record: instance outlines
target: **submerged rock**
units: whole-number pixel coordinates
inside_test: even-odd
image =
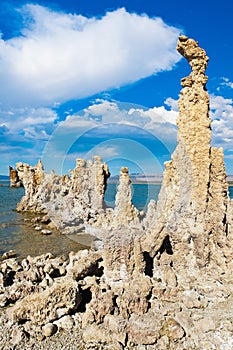
[[[10,250],[10,251],[3,253],[3,255],[1,257],[3,260],[13,258],[17,256],[15,255],[17,255],[15,250]]]

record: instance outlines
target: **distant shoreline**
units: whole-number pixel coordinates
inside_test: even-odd
[[[149,184],[160,185],[162,184],[163,176],[161,175],[155,175],[149,174],[151,175],[137,174],[131,174],[131,183],[134,184],[140,185],[141,184]],[[111,179],[111,176],[108,180],[107,184],[118,184],[119,182],[119,177],[118,175],[114,175]],[[10,177],[6,175],[0,175],[0,183],[10,182]],[[229,186],[233,186],[233,175],[227,175],[227,182]]]

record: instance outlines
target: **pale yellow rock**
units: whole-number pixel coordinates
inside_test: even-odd
[[[187,78],[182,79],[182,88],[178,104],[179,108],[179,116],[177,120],[178,132],[177,140],[178,144],[172,156],[171,161],[165,163],[165,170],[163,182],[157,205],[156,219],[149,229],[148,235],[144,238],[145,248],[155,253],[164,245],[164,241],[168,236],[174,253],[172,258],[175,269],[181,270],[185,265],[193,270],[212,264],[225,265],[224,248],[227,244],[227,229],[226,214],[229,201],[228,188],[222,150],[211,147],[211,123],[209,115],[209,97],[206,88],[207,78],[205,74],[208,58],[204,50],[198,46],[197,42],[182,35],[178,41],[177,49],[188,61],[192,70]]]
[[[207,333],[205,332],[214,331],[216,328],[216,324],[215,320],[214,320],[210,317],[204,317],[204,318],[198,321],[196,321],[194,325],[198,330],[200,332]]]
[[[65,279],[61,279],[59,282],[55,283],[44,291],[31,294],[18,301],[9,311],[9,317],[15,322],[20,322],[29,320],[33,323],[38,325],[42,325],[49,322],[56,320],[62,316],[67,314],[76,309],[81,301],[81,297],[79,294],[77,282],[71,280]]]
[[[129,224],[133,221],[138,224],[138,220],[139,212],[134,206],[132,202],[132,194],[131,185],[130,187],[131,182],[128,171],[128,167],[122,167],[120,173],[120,177],[119,184],[117,189],[115,205],[113,217],[113,221],[117,221],[120,225]]]
[[[114,230],[104,239],[103,262],[106,279],[110,285],[116,282],[127,281],[132,278],[133,273],[140,273],[144,272],[145,268],[145,263],[142,249],[140,239],[141,232],[136,230],[132,231],[123,228],[118,230]]]
[[[54,325],[58,327],[59,331],[61,329],[65,330],[69,330],[73,328],[74,324],[74,321],[70,315],[66,315],[62,317],[58,320],[53,322]]]
[[[45,325],[42,328],[42,333],[45,337],[49,337],[56,333],[57,329],[57,326],[52,323],[49,323]]]
[[[167,336],[170,340],[175,341],[176,341],[183,338],[185,334],[184,330],[178,322],[172,318],[169,318],[169,319],[165,321],[160,331],[160,334],[163,336]]]
[[[18,173],[16,169],[14,169],[10,166],[9,165],[9,169],[10,183],[10,187],[22,187],[22,183],[19,178],[18,175]]]
[[[129,322],[128,331],[128,336],[129,342],[133,343],[134,344],[145,344],[147,345],[156,343],[159,338],[161,337],[160,332],[160,331],[162,324],[163,317],[161,317],[161,314],[155,314],[151,312],[140,316],[136,315],[132,315]]]
[[[86,327],[85,328],[83,332],[83,338],[86,343],[92,342],[105,343],[110,343],[112,339],[112,337],[109,331],[106,330],[103,325],[98,325],[94,324]]]
[[[143,275],[139,275],[136,277],[132,276],[131,281],[125,282],[121,285],[121,289],[118,296],[116,300],[120,313],[125,319],[129,318],[131,314],[142,315],[146,313],[149,307],[148,298],[151,292],[152,288],[152,284],[149,277]]]

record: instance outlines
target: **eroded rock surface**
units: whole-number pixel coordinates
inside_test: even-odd
[[[124,167],[122,167],[120,172],[120,176],[119,183],[116,195],[115,205],[113,217],[113,220],[120,221],[122,225],[128,225],[133,223],[137,224],[139,223],[138,216],[139,218],[139,213],[138,211],[135,207],[132,202],[132,194],[131,185],[130,187],[131,182],[130,177],[128,172],[128,168]]]
[[[227,243],[228,229],[226,219],[226,214],[229,201],[225,168],[223,158],[223,150],[211,147],[211,122],[209,116],[209,98],[206,88],[207,77],[205,75],[208,59],[204,50],[199,47],[197,42],[182,35],[178,42],[177,50],[187,59],[192,69],[190,75],[182,80],[182,88],[179,101],[179,116],[177,121],[178,129],[178,144],[170,162],[165,163],[166,168],[162,187],[157,205],[156,217],[150,228],[150,235],[147,240],[149,250],[153,248],[155,254],[161,247],[165,238],[169,237],[174,254],[174,258],[183,266],[204,267],[211,263],[224,264],[224,247]]]
[[[101,157],[95,156],[88,164],[82,159],[77,159],[75,169],[70,171],[71,175],[58,176],[53,172],[46,174],[44,170],[41,161],[34,167],[21,163],[17,163],[17,167],[18,175],[22,182],[25,189],[25,195],[17,207],[17,211],[29,211],[47,214],[51,224],[58,229],[62,230],[66,233],[73,233],[73,228],[77,231],[86,222],[90,223],[96,220],[99,213],[104,209],[104,195],[107,179],[110,175],[106,164],[101,162]]]
[[[82,223],[101,240],[98,251],[88,250],[72,253],[67,257],[53,257],[49,254],[34,258],[29,257],[20,262],[15,259],[8,259],[0,263],[0,303],[3,308],[2,321],[11,337],[9,342],[20,349],[27,339],[46,339],[62,332],[73,330],[74,344],[77,333],[82,335],[84,349],[131,349],[144,350],[229,349],[233,347],[232,334],[233,280],[231,271],[232,261],[232,241],[233,205],[229,198],[222,150],[210,147],[211,129],[209,114],[209,99],[205,85],[207,81],[205,74],[208,58],[204,50],[192,39],[180,36],[177,49],[188,61],[192,70],[189,76],[182,80],[182,89],[179,102],[178,135],[178,144],[170,162],[166,163],[163,183],[157,204],[152,200],[145,218],[133,206],[128,168],[122,168],[114,210],[103,206],[103,197],[108,171],[105,165],[97,158],[87,166],[83,160],[78,160],[71,177],[45,173],[40,162],[35,168],[21,163],[17,165],[19,176],[25,185],[25,195],[17,209],[46,213],[44,220],[51,220],[54,225],[68,232],[71,227],[79,228]]]

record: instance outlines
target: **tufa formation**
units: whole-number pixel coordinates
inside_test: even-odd
[[[106,208],[103,200],[109,171],[98,156],[88,164],[79,158],[72,174],[60,177],[53,173],[46,174],[40,161],[35,168],[21,163],[16,164],[18,175],[25,188],[25,194],[18,206],[18,211],[30,211],[42,214],[44,222],[46,217],[51,226],[59,229],[64,233],[78,234],[85,230],[98,238],[98,249],[83,250],[77,253],[70,253],[68,257],[54,257],[49,254],[20,261],[14,258],[6,260],[0,264],[0,298],[3,341],[13,345],[15,349],[26,348],[29,341],[34,344],[39,340],[44,341],[43,348],[48,349],[56,343],[59,349],[59,334],[69,342],[70,348],[77,346],[84,349],[144,350],[229,349],[233,347],[232,332],[233,324],[231,311],[233,306],[232,243],[233,207],[229,196],[222,150],[211,147],[211,124],[209,116],[209,98],[206,88],[207,78],[205,74],[208,58],[195,40],[180,36],[177,49],[187,60],[191,67],[191,75],[181,80],[182,88],[179,101],[179,109],[177,146],[171,160],[165,164],[165,171],[158,203],[151,201],[146,214],[141,213],[133,206],[130,180],[127,167],[121,169],[115,208]]]

